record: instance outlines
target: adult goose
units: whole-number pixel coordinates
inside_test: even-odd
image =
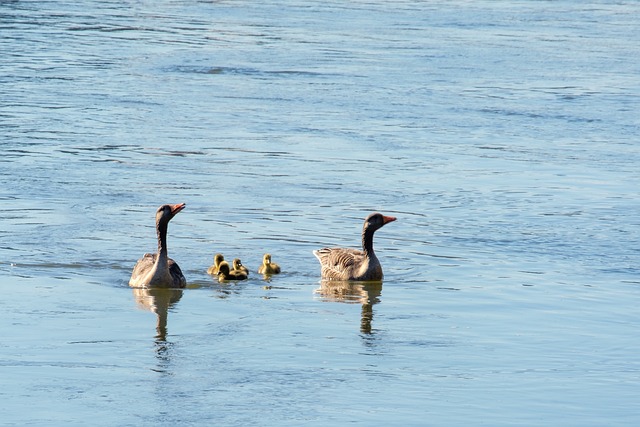
[[[321,273],[322,279],[338,280],[343,281],[379,281],[383,279],[383,273],[381,265],[374,252],[373,243],[374,232],[388,223],[396,220],[396,218],[391,216],[385,216],[379,213],[372,213],[365,219],[362,231],[362,250],[358,250],[349,248],[325,248],[313,251],[313,253],[318,259],[321,265]]]
[[[129,283],[130,287],[150,287],[173,288],[182,288],[186,287],[186,280],[178,264],[172,259],[168,257],[167,245],[166,238],[169,221],[186,206],[184,203],[171,205],[166,204],[159,207],[156,213],[156,229],[158,241],[158,252],[153,254],[146,253],[136,264],[133,270]]]

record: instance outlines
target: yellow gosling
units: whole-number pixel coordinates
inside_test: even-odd
[[[232,271],[238,271],[243,272],[243,273],[248,275],[250,273],[249,272],[248,268],[244,266],[239,258],[235,258],[233,261],[232,266],[233,267]]]
[[[225,260],[220,264],[219,269],[218,274],[217,274],[219,282],[223,282],[233,280],[246,280],[248,276],[244,273],[240,271],[231,271],[229,264]]]
[[[224,258],[222,254],[218,253],[214,255],[214,264],[208,268],[207,273],[211,275],[215,275],[218,274],[220,264],[224,261]]]
[[[280,274],[281,270],[279,265],[271,262],[271,256],[269,253],[265,253],[263,257],[263,264],[259,267],[258,272],[260,274],[269,275],[276,274]]]

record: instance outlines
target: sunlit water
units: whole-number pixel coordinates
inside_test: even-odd
[[[0,353],[0,411],[3,425],[557,425],[637,425],[640,421],[639,267],[640,225],[639,145],[640,42],[638,2],[382,2],[237,2],[189,1],[124,2],[0,1],[0,252],[2,349]],[[374,210],[399,218],[376,233],[376,249],[385,269],[385,283],[321,286],[318,263],[310,251],[325,246],[358,246],[363,217]],[[187,206],[169,225],[169,250],[190,281],[185,291],[140,291],[126,285],[135,260],[156,248],[153,215],[160,203],[186,202]],[[247,282],[220,285],[205,273],[215,252],[242,259],[254,271]],[[267,281],[255,273],[264,252],[270,252],[285,272]]]

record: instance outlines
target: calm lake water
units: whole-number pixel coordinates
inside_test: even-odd
[[[214,1],[1,1],[0,6],[0,281],[1,297],[0,404],[3,425],[132,426],[182,425],[543,426],[630,426],[640,424],[640,309],[640,114],[640,3],[634,1],[394,2]],[[376,233],[376,249],[387,275],[382,285],[323,286],[312,250],[326,246],[359,246],[363,218],[374,210],[399,218]],[[183,291],[133,291],[126,283],[138,257],[155,249],[154,213],[160,204],[185,202],[187,206],[169,226],[169,253],[180,264],[190,285]],[[240,259],[254,271],[247,282],[220,285],[205,273],[215,252]],[[267,281],[255,273],[264,252],[270,252],[285,272]]]

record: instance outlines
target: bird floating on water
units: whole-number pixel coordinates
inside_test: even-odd
[[[232,280],[247,280],[247,274],[240,270],[231,270],[228,262],[224,261],[219,265],[219,270],[217,274],[218,280],[221,282]]]
[[[383,279],[383,274],[382,267],[374,251],[373,244],[373,238],[375,231],[379,229],[388,223],[396,220],[396,217],[389,216],[385,216],[379,213],[372,213],[365,219],[362,231],[362,250],[347,248],[325,248],[313,251],[321,265],[321,277],[324,279],[347,281],[378,281]]]
[[[232,264],[232,271],[240,271],[248,275],[249,271],[247,267],[243,265],[241,260],[238,258],[234,258]]]
[[[213,260],[214,264],[209,267],[207,271],[208,274],[212,275],[216,275],[218,273],[219,265],[224,261],[224,257],[221,253],[216,253]]]
[[[144,254],[142,258],[138,260],[133,270],[129,283],[130,287],[151,287],[174,288],[182,288],[186,287],[186,280],[180,268],[176,262],[168,256],[167,243],[166,239],[169,221],[186,206],[183,202],[178,204],[166,204],[159,207],[156,213],[156,230],[158,242],[158,252],[153,254],[148,253]]]
[[[282,271],[278,264],[271,262],[271,256],[269,253],[265,253],[263,257],[263,264],[259,267],[258,272],[260,274],[269,275],[278,274]]]

